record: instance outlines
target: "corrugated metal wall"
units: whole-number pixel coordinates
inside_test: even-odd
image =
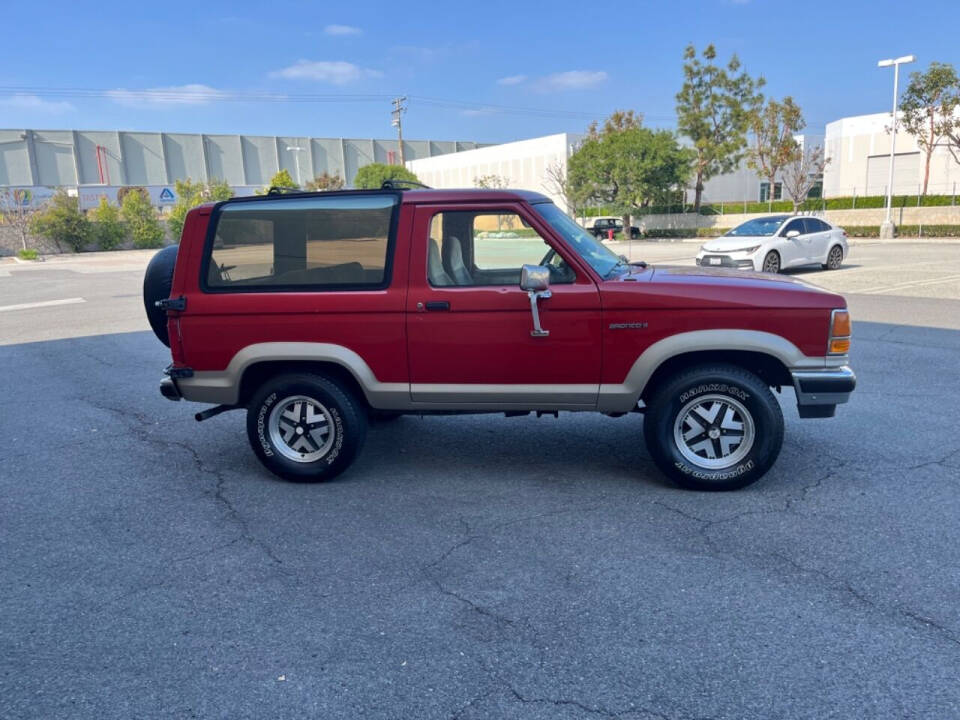
[[[298,162],[301,183],[325,172],[340,174],[351,185],[359,167],[374,162],[399,163],[398,142],[391,139],[362,139],[100,131],[0,129],[0,185],[21,186],[133,185],[168,185],[179,179],[209,180],[222,179],[235,186],[265,185],[278,169],[287,169],[296,180]],[[405,159],[410,160],[480,147],[478,143],[467,141],[404,140]]]

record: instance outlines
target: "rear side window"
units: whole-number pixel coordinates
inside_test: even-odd
[[[334,195],[327,197],[295,198],[227,203],[219,208],[212,242],[204,268],[206,289],[225,291],[332,289],[385,287],[389,282],[391,235],[398,196],[389,194],[371,195]]]
[[[804,219],[804,222],[806,233],[816,233],[829,230],[829,227],[824,223],[818,219],[809,217]]]

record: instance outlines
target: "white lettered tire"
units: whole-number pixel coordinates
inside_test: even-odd
[[[300,482],[321,482],[337,476],[350,466],[363,446],[367,429],[367,411],[350,393],[328,378],[318,375],[304,373],[280,375],[265,382],[252,397],[247,409],[247,432],[252,449],[267,469],[284,479]]]
[[[648,450],[659,469],[685,489],[714,491],[735,490],[749,485],[764,475],[778,457],[783,442],[783,416],[779,405],[767,385],[754,374],[734,365],[717,364],[690,368],[669,379],[653,393],[648,402],[644,420],[644,434]]]

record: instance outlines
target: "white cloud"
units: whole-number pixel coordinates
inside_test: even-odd
[[[363,32],[360,28],[353,26],[338,24],[331,24],[324,27],[324,33],[333,36],[345,36],[358,35]]]
[[[271,77],[278,77],[290,79],[304,79],[340,85],[344,85],[356,82],[366,78],[373,78],[382,77],[382,73],[376,70],[366,69],[345,61],[312,61],[301,59],[293,65],[271,73]]]
[[[527,79],[527,75],[520,74],[500,78],[496,81],[498,85],[508,86],[517,85],[523,83]]]
[[[25,110],[30,110],[53,114],[60,114],[73,111],[77,108],[67,101],[48,101],[36,95],[19,93],[5,98],[0,98],[0,106],[7,108]]]
[[[119,104],[134,107],[152,107],[167,106],[200,105],[206,104],[227,94],[214,88],[201,84],[188,84],[180,86],[159,87],[141,90],[132,90],[121,88],[109,91],[107,95]]]
[[[573,70],[551,74],[541,79],[538,83],[538,88],[542,91],[552,91],[575,90],[591,88],[603,83],[608,79],[608,74],[604,71]]]

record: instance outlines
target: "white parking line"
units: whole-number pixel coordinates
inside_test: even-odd
[[[863,290],[849,291],[857,294],[881,294],[893,291],[925,286],[960,280],[960,275],[952,275],[944,277],[906,282],[890,285],[872,287]]]
[[[81,303],[85,303],[85,299],[81,297],[72,298],[40,302],[0,306],[0,312],[12,311],[29,309],[56,306]]]

